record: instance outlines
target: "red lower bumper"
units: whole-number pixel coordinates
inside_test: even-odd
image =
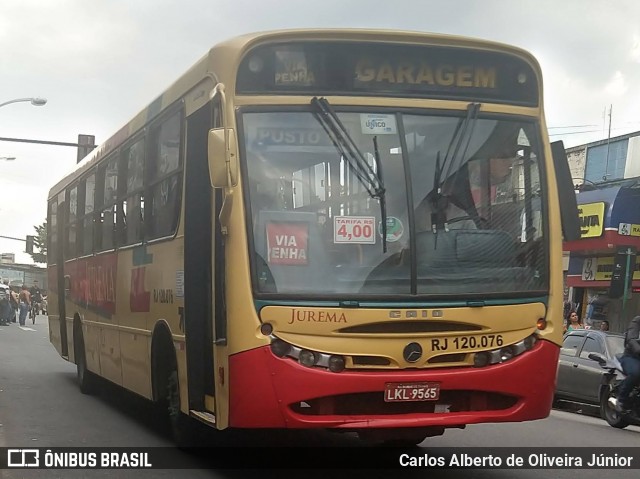
[[[483,422],[517,422],[544,418],[549,415],[554,393],[559,347],[546,341],[539,341],[533,349],[505,363],[482,368],[451,368],[416,370],[354,371],[334,373],[318,368],[307,368],[290,359],[281,359],[272,354],[268,346],[235,355],[230,358],[230,426],[241,428],[340,428],[347,429],[401,427],[450,427]],[[404,403],[384,403],[383,394],[387,382],[412,382],[439,382],[441,386],[440,400],[435,401]],[[444,402],[449,404],[448,411],[442,412]]]

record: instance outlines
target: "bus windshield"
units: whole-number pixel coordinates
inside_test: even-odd
[[[474,296],[539,293],[548,287],[547,256],[543,217],[545,213],[541,178],[542,164],[537,121],[513,117],[480,115],[478,106],[472,103],[465,112],[401,112],[382,109],[335,108],[335,116],[344,130],[337,136],[313,108],[244,111],[241,115],[243,166],[253,262],[254,288],[260,294],[348,297],[394,295]]]

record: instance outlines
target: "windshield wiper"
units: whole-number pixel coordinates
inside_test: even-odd
[[[431,200],[433,208],[432,219],[432,232],[436,234],[438,229],[448,230],[446,211],[448,207],[449,201],[442,193],[442,188],[452,169],[460,160],[465,158],[475,126],[479,110],[481,105],[478,103],[469,103],[467,107],[467,113],[465,117],[459,121],[448,146],[442,165],[440,165],[440,151],[438,151],[436,158],[436,170],[434,174],[434,195]],[[458,167],[452,180],[455,185],[460,171]],[[466,142],[462,155],[458,155],[465,138]],[[455,146],[450,161],[448,156],[455,141]]]
[[[375,172],[368,162],[329,103],[326,99],[314,97],[311,101],[311,105],[316,109],[315,116],[341,155],[349,164],[356,177],[365,189],[371,198],[379,200],[382,220],[383,252],[387,251],[386,240],[386,205],[384,184],[382,180],[381,165],[377,144],[377,140],[374,136],[374,155],[376,166]]]
[[[387,253],[387,226],[386,203],[381,161],[378,147],[377,136],[373,136],[374,154],[377,176],[380,185],[382,189],[379,197],[381,213],[381,228],[383,248],[383,253]]]

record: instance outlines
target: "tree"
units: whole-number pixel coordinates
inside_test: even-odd
[[[36,233],[33,239],[34,251],[29,253],[35,263],[47,263],[47,225],[46,220],[42,224],[38,226],[34,226]]]

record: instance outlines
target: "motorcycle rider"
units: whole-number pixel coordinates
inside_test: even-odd
[[[33,286],[29,290],[31,297],[32,304],[31,305],[34,310],[33,314],[37,315],[40,311],[42,299],[42,294],[40,289],[34,282]]]
[[[640,385],[640,314],[631,320],[625,334],[625,349],[623,354],[620,359],[623,371],[626,376],[620,385],[617,398],[617,409],[622,412],[629,410],[631,406],[629,396],[635,386]]]

